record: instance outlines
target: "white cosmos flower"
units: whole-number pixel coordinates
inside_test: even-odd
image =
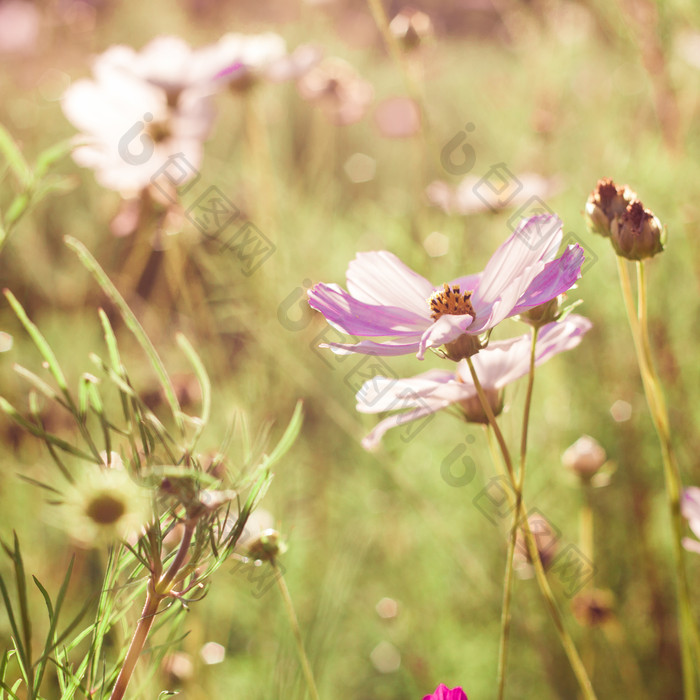
[[[178,184],[182,184],[196,174],[202,160],[202,144],[208,135],[213,118],[212,94],[215,90],[213,78],[219,64],[206,48],[195,52],[176,37],[161,37],[153,41],[138,53],[126,46],[113,46],[95,60],[93,66],[94,80],[85,79],[75,82],[65,93],[62,102],[63,111],[71,123],[82,132],[73,155],[78,164],[95,170],[96,179],[103,186],[129,195],[137,193],[149,185],[154,175],[167,166],[169,159],[180,158],[186,174]]]

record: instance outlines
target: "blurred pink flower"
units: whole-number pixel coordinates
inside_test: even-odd
[[[24,54],[33,52],[36,48],[40,29],[41,13],[33,3],[20,0],[10,0],[0,3],[0,53],[17,53]]]
[[[684,490],[681,503],[682,515],[687,519],[690,529],[697,538],[700,539],[700,488],[696,487],[689,487]],[[686,550],[698,553],[700,553],[700,541],[690,538],[684,538],[682,543]]]
[[[78,164],[95,170],[96,179],[102,186],[128,194],[135,194],[149,185],[153,176],[166,167],[170,159],[180,158],[186,165],[187,174],[179,184],[183,183],[195,175],[201,163],[203,142],[209,133],[214,114],[211,94],[216,90],[212,78],[220,64],[208,49],[193,50],[183,41],[175,37],[158,37],[138,53],[128,46],[117,45],[110,48],[96,59],[93,65],[94,80],[82,79],[73,84],[63,96],[62,108],[69,121],[82,132],[73,156]]]
[[[346,274],[348,292],[335,284],[316,284],[308,293],[310,306],[323,314],[331,325],[347,334],[386,339],[381,341],[363,340],[355,344],[333,343],[324,346],[341,353],[352,352],[377,355],[401,355],[415,352],[421,360],[427,348],[446,346],[446,356],[459,360],[462,349],[451,344],[468,340],[492,328],[505,319],[546,302],[571,288],[580,275],[580,269],[584,259],[582,247],[570,245],[560,258],[554,259],[562,239],[561,223],[557,217],[541,216],[523,220],[518,228],[494,254],[481,273],[458,278],[439,288],[407,267],[394,255],[385,251],[361,253],[350,263]]]
[[[423,700],[468,700],[467,695],[461,687],[450,689],[444,684],[440,684],[436,689],[434,693],[428,696],[424,696]]]
[[[439,370],[435,369],[407,379],[399,379],[377,376],[366,382],[356,395],[358,411],[364,413],[377,413],[402,410],[381,421],[362,442],[363,448],[370,449],[376,447],[385,433],[390,429],[421,418],[455,404],[466,404],[471,400],[478,401],[477,394],[466,359],[457,364],[455,371]],[[526,375],[529,371],[531,338],[528,334],[506,340],[493,342],[473,357],[472,361],[478,378],[486,393],[496,393],[507,385]],[[579,315],[571,314],[563,320],[544,326],[539,333],[536,348],[536,366],[540,365],[559,353],[575,348],[592,325],[589,320]]]

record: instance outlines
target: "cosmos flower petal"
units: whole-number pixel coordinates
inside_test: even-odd
[[[581,267],[585,259],[583,249],[577,245],[568,247],[561,257],[546,264],[545,268],[532,282],[517,304],[512,310],[510,315],[514,315],[542,304],[569,290],[581,275]]]
[[[428,300],[434,288],[430,282],[409,268],[395,255],[386,251],[358,253],[355,259],[349,263],[347,274],[347,289],[354,298],[367,303],[403,308],[427,320],[431,319]]]
[[[512,299],[511,307],[556,252],[562,239],[561,221],[556,216],[535,216],[521,223],[517,230],[501,245],[488,262],[483,272],[478,291],[472,299],[475,309],[479,306],[487,309],[500,300],[506,298],[502,305],[507,306]]]
[[[466,314],[460,315],[444,315],[437,319],[423,334],[420,341],[420,346],[417,355],[418,359],[423,359],[426,349],[432,347],[438,347],[454,340],[464,333],[473,321],[473,316]]]
[[[700,541],[688,537],[684,537],[681,541],[684,548],[688,551],[700,554]]]
[[[356,395],[357,404],[356,409],[363,413],[374,413],[418,407],[424,405],[424,400],[436,398],[440,401],[450,400],[457,400],[462,385],[454,381],[454,373],[446,370],[431,370],[415,377],[400,379],[378,376],[366,381]]]
[[[681,510],[683,517],[687,519],[690,527],[696,537],[700,538],[700,488],[696,487],[688,487],[683,492],[681,503]]]
[[[400,422],[395,415],[381,422],[371,434],[372,440],[379,440],[384,433],[391,428],[422,417],[419,408],[439,406],[438,410],[454,403],[474,397],[477,393],[466,360],[460,360],[454,373],[435,370],[429,371],[411,378],[398,380],[384,377],[368,380],[357,395],[357,410],[364,413],[372,413],[392,410],[411,409]],[[474,356],[472,360],[478,378],[484,389],[499,389],[529,374],[531,339],[529,333],[506,340],[493,342]],[[539,331],[536,349],[536,366],[540,366],[557,354],[574,348],[580,343],[584,335],[592,326],[591,322],[583,316],[571,314],[566,319],[546,325]],[[412,411],[416,411],[415,417],[410,418]]]
[[[403,413],[396,413],[381,421],[362,441],[362,446],[368,450],[372,449],[378,445],[383,435],[390,429],[421,418],[436,412],[441,409],[446,407],[449,402],[426,401],[422,406]]]
[[[361,341],[355,344],[351,343],[339,343],[333,342],[320,344],[319,347],[331,349],[335,354],[344,355],[355,353],[382,356],[396,356],[410,354],[418,351],[419,345],[419,341],[417,338],[415,342],[406,343],[388,342],[377,342],[366,340]]]
[[[450,690],[446,685],[440,684],[436,689],[434,693],[428,696],[424,696],[423,700],[468,700],[465,692],[460,686]]]
[[[414,336],[421,334],[426,324],[425,320],[413,312],[394,306],[372,305],[359,300],[336,285],[328,285],[320,283],[308,291],[309,303],[311,307],[321,312],[329,322],[347,334],[372,337],[385,336]]]

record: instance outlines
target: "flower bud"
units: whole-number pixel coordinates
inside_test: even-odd
[[[562,294],[540,305],[530,309],[519,316],[520,320],[536,328],[540,328],[543,326],[558,320],[563,313],[562,304],[566,295]]]
[[[535,541],[542,566],[546,569],[551,563],[556,553],[559,536],[545,517],[538,513],[534,513],[527,518],[530,531]],[[519,568],[531,567],[532,559],[523,528],[518,528],[515,553],[519,562]]]
[[[486,347],[487,343],[477,335],[472,335],[465,333],[443,346],[444,357],[457,362],[468,357],[471,357],[476,354],[482,349]]]
[[[611,225],[614,220],[624,214],[628,205],[637,198],[636,194],[626,185],[618,188],[610,178],[605,178],[598,181],[596,188],[588,198],[585,208],[585,217],[587,225],[590,231],[604,237],[611,237]]]
[[[467,422],[486,424],[489,423],[488,417],[483,407],[479,396],[476,395],[459,402]],[[484,389],[484,393],[493,412],[494,416],[498,416],[502,412],[504,405],[503,391],[498,389]]]
[[[651,257],[664,250],[666,239],[666,231],[657,217],[649,210],[645,209],[640,201],[636,200],[630,204],[622,215],[613,220],[611,227],[611,237],[612,243],[618,255],[630,260],[640,260]]]
[[[264,561],[271,561],[278,558],[279,555],[284,554],[287,550],[287,545],[281,538],[280,533],[276,530],[270,528],[263,531],[247,543],[247,555],[253,559]]]
[[[602,625],[608,622],[613,618],[614,599],[611,591],[596,589],[584,592],[576,596],[572,602],[572,611],[575,618],[582,626],[591,627]]]
[[[605,463],[607,460],[607,455],[603,447],[593,438],[587,435],[585,435],[580,438],[563,453],[562,458],[563,465],[573,471],[584,481],[589,481]]]
[[[398,41],[402,44],[405,49],[410,50],[417,48],[425,39],[433,35],[433,25],[429,16],[423,12],[410,7],[404,7],[392,20],[389,27],[391,32]]]

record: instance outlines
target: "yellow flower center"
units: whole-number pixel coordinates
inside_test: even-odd
[[[472,295],[472,291],[460,292],[460,286],[444,284],[443,290],[434,292],[429,299],[432,319],[436,321],[443,315],[464,315],[468,314],[474,317],[475,313],[470,300]]]
[[[103,493],[96,496],[90,500],[85,509],[86,515],[97,524],[102,525],[113,525],[126,513],[126,507],[123,501],[116,498],[110,494]]]

